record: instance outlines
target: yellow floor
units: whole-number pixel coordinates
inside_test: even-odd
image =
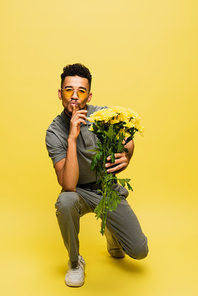
[[[158,295],[162,296],[181,295],[198,295],[197,277],[198,273],[198,266],[197,211],[197,200],[190,204],[183,198],[181,204],[175,203],[165,196],[158,194],[158,202],[151,198],[143,198],[140,203],[140,196],[134,200],[134,208],[140,220],[145,233],[148,237],[150,252],[148,257],[141,261],[136,261],[127,257],[123,259],[114,259],[109,256],[106,250],[106,242],[99,232],[100,222],[95,220],[94,214],[90,214],[82,218],[80,238],[81,244],[81,253],[86,261],[86,272],[85,285],[80,288],[70,288],[64,285],[64,277],[66,272],[68,259],[62,242],[54,212],[54,208],[51,196],[47,208],[42,201],[42,195],[33,201],[33,196],[26,202],[18,196],[11,202],[9,197],[12,192],[4,193],[4,201],[0,209],[1,225],[1,265],[0,284],[1,295],[37,296],[42,295],[87,295],[120,295],[126,293],[137,296],[146,295]],[[132,199],[130,195],[130,204]]]

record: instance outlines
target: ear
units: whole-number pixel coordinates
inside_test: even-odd
[[[62,99],[62,93],[61,89],[58,89],[58,96],[61,101]]]
[[[92,93],[90,91],[87,101],[88,104],[91,100],[92,98]]]

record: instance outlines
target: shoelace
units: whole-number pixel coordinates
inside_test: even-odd
[[[78,261],[73,261],[75,262],[71,262],[71,269],[78,269]]]

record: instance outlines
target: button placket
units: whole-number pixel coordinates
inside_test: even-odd
[[[86,150],[89,149],[93,148],[94,143],[93,140],[90,135],[90,132],[88,131],[89,125],[86,125],[82,124],[80,134],[81,132],[81,134],[84,144]]]

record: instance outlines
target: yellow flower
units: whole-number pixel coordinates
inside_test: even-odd
[[[124,113],[120,113],[118,116],[119,121],[122,122],[126,122],[128,120],[126,114]]]
[[[124,126],[128,129],[133,127],[137,129],[142,135],[145,128],[141,126],[140,121],[140,119],[139,114],[128,108],[126,108],[119,106],[114,106],[109,108],[99,110],[89,116],[88,120],[91,122],[100,121],[106,123],[112,124],[116,124],[120,122],[125,122]],[[92,126],[89,130],[93,131],[93,130]],[[122,132],[122,130],[120,130],[120,135]]]
[[[128,132],[125,133],[125,138],[127,138],[131,136],[132,135]]]
[[[128,128],[133,128],[134,127],[134,123],[129,121],[127,122],[126,122],[125,126]]]
[[[110,119],[110,124],[115,124],[120,122],[120,121],[117,116],[115,117],[112,118],[114,119]]]
[[[88,130],[91,131],[95,130],[93,129],[93,125],[91,125]]]
[[[141,136],[145,135],[144,134],[145,127],[144,129],[144,127],[140,125],[138,128],[137,128]]]
[[[107,108],[109,109],[105,109],[99,110],[92,114],[90,116],[88,119],[90,122],[98,121],[102,121],[107,122],[112,118],[116,116],[116,112],[112,110],[110,109],[112,108]]]
[[[131,134],[124,129],[120,129],[118,134],[117,134],[116,138],[119,139],[120,135],[123,134],[125,139],[131,136]]]
[[[116,136],[117,139],[119,139],[119,138],[122,133],[125,137],[125,129],[120,129],[117,135]]]

